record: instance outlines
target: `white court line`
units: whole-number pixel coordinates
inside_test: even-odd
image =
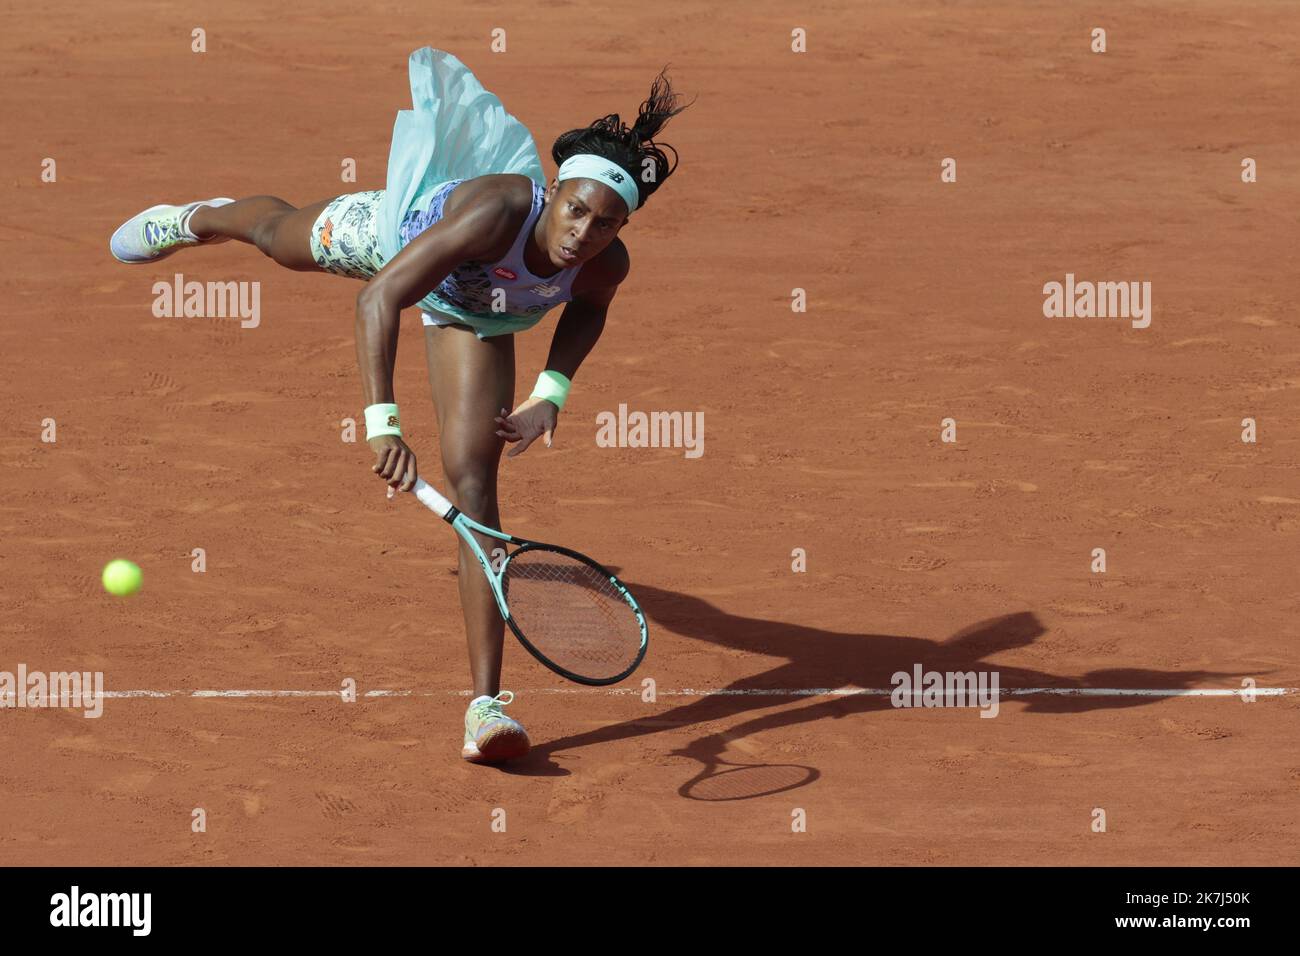
[[[1229,698],[1242,696],[1243,690],[1229,688],[1187,689],[1096,688],[1001,688],[998,696],[1148,697],[1155,698],[1191,697]],[[103,691],[102,696],[108,699],[173,698],[341,698],[341,692],[333,690],[137,690]],[[736,689],[704,689],[656,690],[656,696],[697,698],[743,696],[771,697],[864,696],[892,696],[894,688],[836,688]],[[526,689],[520,693],[623,696],[641,696],[642,690],[636,687],[616,688],[566,687]],[[471,697],[473,692],[461,690],[426,691],[416,690],[369,690],[359,695],[365,698],[413,697]],[[1300,693],[1300,688],[1270,687],[1252,689],[1255,697],[1278,697]],[[0,694],[0,700],[13,701],[14,693]]]

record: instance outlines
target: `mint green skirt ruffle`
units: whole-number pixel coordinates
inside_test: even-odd
[[[378,240],[385,262],[400,252],[399,227],[408,211],[427,201],[436,186],[453,179],[467,179],[491,173],[519,173],[545,185],[541,161],[530,130],[505,110],[499,98],[485,89],[466,66],[452,54],[425,46],[409,56],[409,72],[413,109],[398,111],[394,128],[387,172],[387,187],[378,209]]]

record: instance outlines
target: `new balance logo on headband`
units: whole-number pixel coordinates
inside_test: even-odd
[[[624,181],[624,176],[621,172],[614,168],[606,169],[603,174],[614,182],[621,183]]]

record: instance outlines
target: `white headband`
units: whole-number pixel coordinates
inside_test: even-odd
[[[639,207],[639,193],[633,178],[616,164],[605,158],[594,154],[577,154],[568,158],[560,165],[557,177],[558,183],[573,178],[589,178],[601,182],[617,192],[624,201],[630,213]]]

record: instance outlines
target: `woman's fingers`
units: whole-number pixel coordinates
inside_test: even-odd
[[[511,415],[503,407],[501,415],[496,417],[495,421],[499,427],[494,434],[510,442],[520,441],[524,434],[520,422],[515,416]]]
[[[396,487],[404,482],[410,469],[414,468],[415,460],[414,455],[405,446],[398,446],[390,449],[382,468],[377,469],[377,473],[392,487]],[[404,486],[402,490],[408,490]]]
[[[384,471],[380,474],[391,486],[396,486],[404,468],[406,455],[405,451],[399,449],[389,460]]]
[[[537,438],[537,434],[532,434],[522,439],[520,443],[507,452],[507,457],[513,458],[525,451],[533,442]]]
[[[411,491],[418,477],[416,456],[398,436],[383,436],[374,440],[376,444],[376,458],[371,470],[389,485],[390,498],[394,490]]]
[[[404,479],[399,487],[399,491],[406,492],[411,491],[418,477],[416,458],[412,452],[407,457],[406,466],[404,470]]]
[[[495,419],[499,427],[494,434],[510,443],[521,443],[507,453],[507,457],[514,457],[526,450],[537,438],[542,437],[547,447],[552,447],[557,423],[555,413],[547,414],[549,403],[543,402],[525,409],[522,414],[518,412],[504,417],[499,416]]]
[[[541,402],[513,414],[502,408],[500,413],[494,420],[498,426],[494,435],[510,443],[520,443],[507,453],[507,457],[514,457],[523,452],[539,437],[543,438],[548,448],[552,446],[556,424],[556,417],[553,412],[547,415],[549,403]]]
[[[496,435],[512,441],[517,440],[522,437],[522,431],[516,423],[505,422],[496,430]]]

